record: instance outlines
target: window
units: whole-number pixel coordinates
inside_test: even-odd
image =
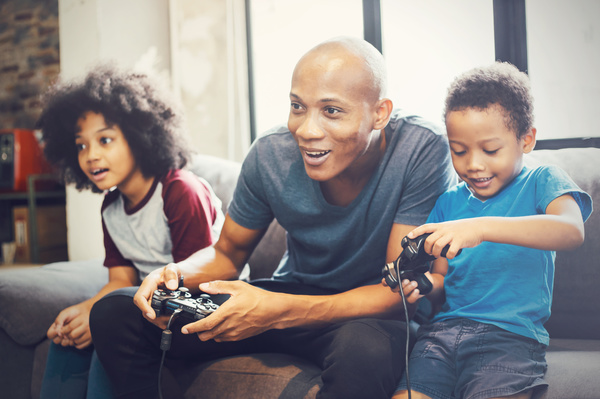
[[[389,81],[388,96],[393,100],[395,108],[402,108],[438,123],[443,123],[442,115],[447,88],[455,76],[473,67],[494,62],[494,34],[492,0],[457,0],[450,2],[443,0],[416,1],[406,0],[381,0],[381,8],[383,53],[387,61]]]
[[[253,78],[256,134],[260,135],[273,126],[287,122],[290,107],[289,94],[293,69],[300,57],[312,47],[329,38],[343,35],[363,37],[362,0],[304,0],[300,1],[284,0],[255,0],[250,2],[252,53],[254,74]]]
[[[559,0],[526,0],[526,11],[529,73],[534,97],[535,117],[538,139],[550,139],[574,137],[599,137],[600,133],[594,115],[600,108],[600,35],[600,1],[572,0],[567,2]]]

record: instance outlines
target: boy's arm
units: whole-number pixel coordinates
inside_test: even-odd
[[[545,214],[519,217],[484,217],[458,220],[433,224],[426,224],[415,229],[408,236],[414,238],[426,233],[432,233],[427,239],[424,247],[426,252],[439,257],[444,246],[451,245],[446,257],[452,259],[461,248],[475,247],[484,241],[515,245],[544,250],[571,250],[582,244],[584,239],[584,225],[581,211],[577,203],[571,195],[565,194],[555,199],[547,206]]]

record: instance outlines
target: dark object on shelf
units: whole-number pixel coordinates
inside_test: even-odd
[[[27,180],[28,176],[50,173],[53,170],[43,156],[42,149],[37,139],[33,130],[17,129],[0,129],[0,192],[23,192],[27,191]],[[45,186],[37,189],[51,190],[55,181],[44,181]]]

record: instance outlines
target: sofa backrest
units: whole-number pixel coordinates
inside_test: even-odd
[[[585,224],[585,243],[574,251],[557,251],[555,267],[555,278],[552,310],[552,314],[546,326],[551,338],[600,339],[600,301],[597,296],[598,288],[600,284],[600,210],[600,148],[565,148],[557,150],[536,150],[526,156],[526,163],[530,165],[547,164],[557,165],[567,172],[579,187],[590,195],[596,208]]]
[[[221,199],[223,212],[225,213],[231,201],[237,180],[240,172],[241,164],[236,162],[213,156],[201,154],[195,154],[192,159],[188,167],[191,171],[200,176],[210,183],[217,196]],[[286,246],[285,241],[285,232],[275,220],[270,226],[257,247],[248,261],[251,279],[264,278],[269,278],[277,266],[285,251]]]

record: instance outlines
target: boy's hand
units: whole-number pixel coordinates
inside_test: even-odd
[[[408,234],[409,238],[413,239],[427,233],[431,233],[425,242],[424,247],[425,252],[436,257],[440,257],[443,249],[448,245],[450,245],[445,257],[452,260],[462,248],[470,248],[479,245],[483,240],[483,235],[479,223],[474,219],[463,219],[441,223],[427,224],[417,227]]]

